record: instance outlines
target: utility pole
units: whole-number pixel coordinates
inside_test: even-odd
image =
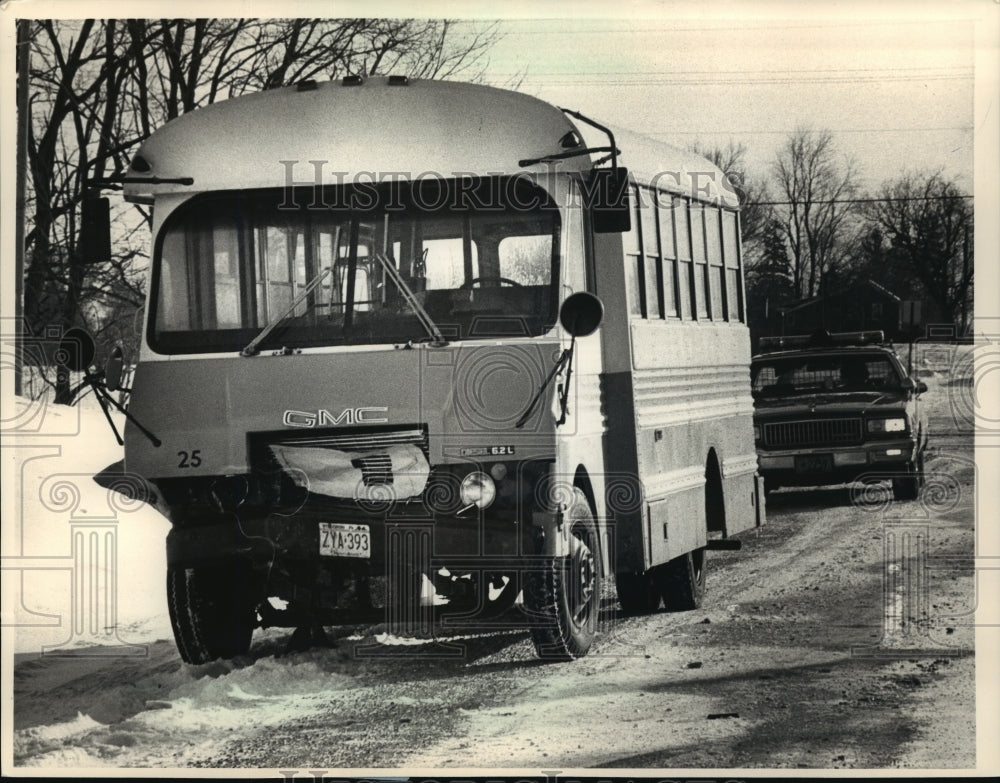
[[[970,253],[968,225],[965,228],[963,244],[963,260],[962,279],[963,286],[962,291],[961,314],[961,323],[962,337],[966,334],[967,330],[968,288],[964,285],[968,277]]]

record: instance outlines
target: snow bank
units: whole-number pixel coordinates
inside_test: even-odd
[[[171,637],[165,597],[165,538],[170,524],[152,508],[98,486],[92,476],[124,456],[94,396],[88,394],[75,408],[19,398],[3,408],[3,611],[5,632],[13,636],[15,653],[59,653],[93,646],[131,646]],[[111,415],[120,432],[123,428],[124,416]]]

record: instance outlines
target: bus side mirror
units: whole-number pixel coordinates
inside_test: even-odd
[[[591,216],[594,233],[617,233],[628,232],[631,228],[628,173],[627,169],[618,167],[611,169],[593,169],[589,189],[591,196]]]
[[[103,263],[111,260],[110,220],[110,200],[106,197],[94,197],[86,196],[81,203],[81,228],[79,246],[79,252],[84,263]]]
[[[105,366],[105,384],[107,389],[112,392],[117,391],[121,388],[124,360],[123,348],[117,345],[112,349]]]
[[[64,367],[71,372],[86,372],[92,363],[96,352],[96,346],[94,340],[88,332],[78,327],[74,327],[67,330],[59,342],[54,362],[60,367]]]
[[[560,324],[574,337],[585,337],[593,333],[599,326],[603,318],[603,305],[600,299],[596,296],[587,292],[578,292],[569,296],[563,303],[560,309]]]

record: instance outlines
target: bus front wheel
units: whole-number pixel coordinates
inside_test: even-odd
[[[252,584],[246,573],[236,564],[188,567],[168,566],[167,591],[169,614],[176,643],[182,660],[190,664],[204,664],[219,658],[228,659],[244,654],[249,650],[256,619],[256,606]]]
[[[542,568],[529,572],[524,596],[532,621],[532,638],[539,657],[548,660],[571,660],[586,655],[596,635],[602,584],[600,543],[595,520],[585,496],[580,489],[575,488],[573,501],[565,513],[559,535],[565,536],[568,554],[562,557],[552,557]]]

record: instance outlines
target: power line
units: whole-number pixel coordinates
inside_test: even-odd
[[[898,19],[873,20],[853,23],[826,22],[817,24],[785,25],[772,25],[765,22],[737,26],[682,27],[671,24],[660,26],[649,23],[654,20],[646,19],[638,20],[642,25],[641,30],[633,26],[610,29],[607,21],[602,21],[599,26],[588,28],[579,26],[572,29],[565,29],[566,20],[558,20],[563,29],[524,29],[511,31],[510,35],[520,36],[525,35],[595,35],[634,34],[675,34],[693,32],[738,32],[742,33],[817,29],[824,31],[837,28],[857,28],[868,29],[875,27],[925,26],[929,23],[936,24],[971,24],[973,19],[955,17],[955,18],[902,20]],[[524,21],[534,27],[544,27],[545,19]],[[508,28],[522,20],[502,20]]]
[[[779,78],[710,78],[682,79],[666,78],[637,80],[587,79],[578,81],[569,79],[555,80],[536,79],[529,72],[524,81],[532,86],[557,87],[639,87],[670,86],[674,87],[705,86],[763,85],[774,86],[797,84],[883,84],[893,82],[903,82],[974,81],[974,74],[960,75],[920,76],[907,75],[893,76],[866,76]]]
[[[952,72],[961,72],[954,75],[974,77],[974,71],[971,66],[930,66],[867,68],[780,69],[694,70],[673,70],[588,71],[571,71],[535,72],[528,75],[544,78],[569,78],[588,76],[604,77],[611,76],[693,76],[716,77],[720,76],[733,77],[756,74],[788,76],[798,74],[868,74],[873,75],[887,73],[911,74],[924,73],[928,75],[945,74]],[[514,76],[520,74],[510,73],[501,75]]]
[[[750,202],[756,206],[789,206],[802,203],[821,204],[881,203],[890,202],[933,201],[948,201],[958,199],[973,199],[972,195],[956,195],[950,196],[899,197],[842,199],[813,199],[806,201],[784,201]]]
[[[726,130],[676,131],[639,131],[645,136],[662,136],[667,137],[681,135],[719,135],[723,134],[736,135],[781,135],[793,133],[793,129],[779,130],[740,130],[726,129]],[[949,127],[940,127],[920,128],[916,127],[904,128],[834,128],[828,129],[833,133],[886,133],[927,132],[947,132],[960,131],[971,132],[975,129],[971,126],[951,126]]]

